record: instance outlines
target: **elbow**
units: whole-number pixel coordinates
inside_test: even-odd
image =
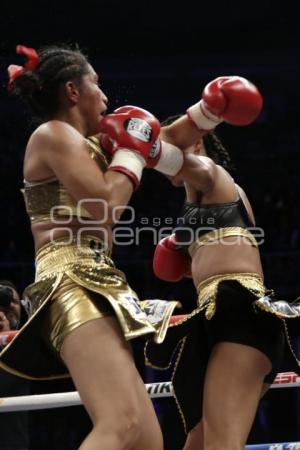
[[[118,207],[116,203],[112,201],[109,201],[107,204],[107,212],[106,221],[109,226],[112,226],[117,222],[118,218]]]
[[[131,209],[131,207],[127,205],[122,205],[118,202],[113,200],[110,200],[107,204],[107,210],[106,221],[109,226],[112,226],[116,224],[119,220],[125,209]]]

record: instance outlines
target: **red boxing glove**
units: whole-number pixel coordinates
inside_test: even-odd
[[[201,130],[211,130],[220,122],[224,121],[232,125],[236,125],[241,126],[251,124],[258,116],[262,109],[263,102],[261,94],[255,85],[246,79],[238,76],[225,76],[219,77],[207,84],[202,93],[202,100],[189,108],[187,113],[191,121]]]
[[[184,160],[184,154],[179,148],[169,143],[162,141],[158,138],[157,138],[152,145],[151,150],[143,153],[142,155],[146,161],[146,166],[167,175],[172,176],[176,175],[182,167]],[[138,115],[147,113],[153,120],[154,116],[146,111],[140,108],[129,106],[123,106],[114,111],[114,113],[105,117],[100,123],[100,127],[101,131],[105,129],[108,134],[102,135],[101,142],[102,147],[110,154],[114,155],[117,150],[119,150],[125,146],[124,141],[122,146],[120,143],[123,137],[123,131],[120,136],[116,134],[115,120],[119,124],[119,118],[118,114],[131,115],[133,112]],[[141,153],[132,145],[127,149]],[[116,170],[116,166],[112,165],[109,168]],[[127,160],[129,157],[127,152],[127,154]],[[132,155],[130,155],[130,159],[132,159]],[[129,172],[126,173],[129,177]]]
[[[117,109],[111,114],[104,116],[99,125],[99,131],[108,134],[111,140],[116,142],[118,149],[125,149],[134,151],[147,161],[153,145],[159,135],[160,129],[160,123],[151,113],[141,108],[130,106],[125,106]]]
[[[161,279],[165,281],[174,282],[179,281],[186,276],[190,276],[191,268],[191,258],[182,249],[178,248],[175,239],[175,234],[173,234],[164,238],[157,244],[154,254],[153,263],[153,269],[156,276]]]
[[[144,109],[132,106],[125,106],[115,110],[113,113],[106,116],[102,119],[99,125],[99,131],[108,135],[112,145],[105,146],[106,151],[112,152],[113,156],[109,169],[122,172],[130,178],[136,188],[139,183],[143,170],[150,155],[155,157],[161,148],[153,145],[158,137],[160,130],[160,123],[153,115]]]
[[[113,155],[117,150],[118,146],[116,142],[110,139],[109,135],[101,133],[100,136],[100,144],[102,149],[109,155]]]

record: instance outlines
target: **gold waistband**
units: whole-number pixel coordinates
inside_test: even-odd
[[[262,297],[266,294],[267,290],[260,275],[253,273],[231,273],[227,274],[219,274],[208,278],[199,283],[197,287],[198,297],[198,304],[200,309],[206,309],[205,314],[207,319],[211,319],[215,313],[216,307],[216,299],[218,288],[218,286],[221,281],[232,280],[238,281],[239,283],[251,292],[258,298]]]
[[[258,246],[257,242],[254,236],[247,229],[240,227],[225,227],[227,228],[222,228],[211,231],[201,236],[188,247],[189,256],[193,257],[197,249],[203,246],[211,244],[221,240],[223,238],[231,236],[239,236],[246,239],[252,246],[257,248]]]
[[[54,272],[57,273],[65,272],[70,267],[76,264],[85,265],[90,265],[93,261],[97,264],[102,263],[114,266],[113,262],[110,258],[110,253],[108,248],[99,238],[94,236],[85,235],[80,237],[80,241],[75,237],[71,240],[65,237],[60,238],[47,244],[39,249],[36,255],[36,281],[52,276]]]

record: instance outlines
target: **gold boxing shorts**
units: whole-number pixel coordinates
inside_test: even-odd
[[[111,315],[117,317],[126,340],[152,334],[155,342],[162,342],[168,327],[169,319],[177,305],[177,301],[151,300],[139,301],[137,295],[128,285],[124,273],[116,268],[101,240],[92,236],[82,236],[79,244],[75,239],[68,243],[64,237],[44,246],[37,252],[36,263],[36,281],[24,290],[24,298],[29,299],[32,305],[32,313],[28,321],[21,329],[11,343],[4,348],[0,355],[0,367],[22,377],[32,379],[50,379],[69,376],[65,366],[59,357],[59,352],[64,339],[69,333],[87,321]]]

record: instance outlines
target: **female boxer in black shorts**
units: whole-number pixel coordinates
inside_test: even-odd
[[[175,348],[179,349],[172,381],[178,406],[188,435],[184,450],[243,450],[260,400],[272,382],[278,370],[286,344],[284,318],[299,316],[299,306],[291,309],[285,301],[280,305],[268,297],[269,293],[265,286],[259,251],[259,244],[264,231],[256,227],[252,209],[245,193],[234,181],[228,171],[229,159],[226,150],[214,132],[210,132],[184,152],[194,154],[194,167],[190,159],[172,182],[176,185],[185,184],[186,202],[174,234],[163,239],[157,246],[154,257],[154,271],[158,277],[168,281],[178,281],[181,277],[191,275],[198,293],[197,308],[184,319],[171,325],[164,343],[160,345],[148,342],[146,349],[146,361],[153,367],[162,368],[167,366]]]

